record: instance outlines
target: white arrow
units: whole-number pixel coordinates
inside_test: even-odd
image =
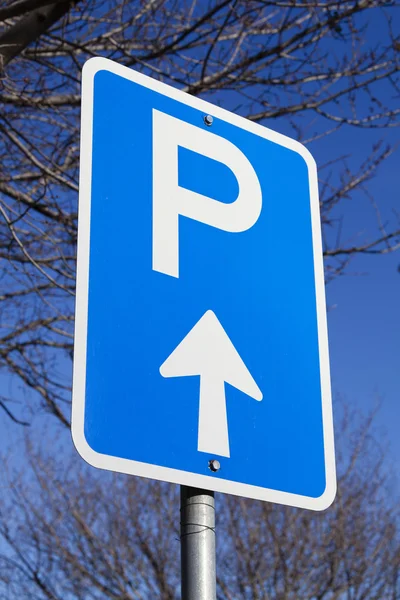
[[[200,319],[160,367],[160,372],[163,377],[175,377],[200,375],[200,389],[198,439],[198,450],[204,452],[226,457],[230,457],[226,404],[224,381],[260,402],[263,397],[262,393],[244,363],[213,311],[209,310]]]

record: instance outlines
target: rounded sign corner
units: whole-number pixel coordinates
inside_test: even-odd
[[[97,72],[101,70],[111,71],[109,63],[113,62],[105,58],[97,56],[88,59],[84,64],[82,70],[82,79],[93,78]]]
[[[317,181],[317,166],[316,161],[314,157],[310,151],[305,145],[298,141],[294,140],[293,148],[301,157],[305,161],[309,175],[310,177],[314,177]]]
[[[71,426],[71,435],[74,446],[79,455],[84,459],[86,463],[93,467],[105,469],[104,462],[102,455],[93,449],[88,443],[85,436],[83,423],[78,423],[73,416]]]
[[[331,477],[327,479],[327,483],[324,491],[322,495],[316,498],[310,499],[310,509],[321,512],[327,510],[333,503],[336,497],[337,489],[336,477]]]

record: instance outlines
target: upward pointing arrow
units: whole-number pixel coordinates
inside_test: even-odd
[[[261,401],[263,397],[262,393],[247,368],[213,311],[209,310],[200,319],[160,367],[160,372],[163,377],[175,377],[200,375],[200,391],[198,437],[198,450],[204,452],[226,457],[230,457],[225,391],[224,381],[256,400]]]

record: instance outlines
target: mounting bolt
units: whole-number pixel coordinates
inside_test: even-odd
[[[209,467],[211,471],[216,472],[221,468],[221,465],[219,461],[215,459],[213,459],[209,461]]]
[[[211,126],[213,122],[213,117],[211,115],[208,115],[204,116],[204,122],[207,126]]]

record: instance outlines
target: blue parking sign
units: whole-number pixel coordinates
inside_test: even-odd
[[[96,467],[315,510],[325,509],[334,500],[336,485],[323,267],[316,166],[308,150],[296,141],[104,58],[90,59],[83,71],[77,289],[72,424],[73,441],[82,457]]]

